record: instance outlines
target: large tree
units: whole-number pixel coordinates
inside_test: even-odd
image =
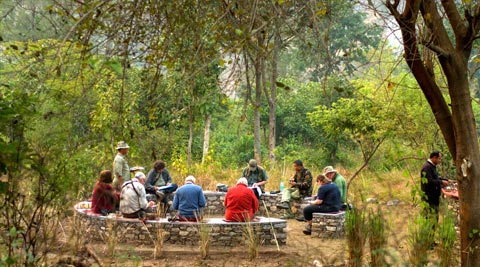
[[[395,19],[400,27],[404,49],[404,57],[426,98],[441,130],[456,166],[456,174],[459,184],[460,199],[461,257],[462,266],[480,266],[480,236],[477,231],[480,227],[480,157],[476,124],[472,107],[472,99],[469,88],[468,63],[474,42],[479,38],[480,22],[480,2],[474,1],[463,1],[462,5],[452,0],[435,1],[431,0],[387,0],[386,5],[390,13]],[[440,82],[435,76],[434,66],[429,55],[432,51],[435,55],[447,82],[449,101],[442,93]],[[464,17],[459,11],[464,10]]]

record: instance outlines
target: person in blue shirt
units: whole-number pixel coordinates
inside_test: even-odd
[[[153,168],[148,172],[145,187],[147,194],[147,198],[160,202],[164,203],[165,207],[169,206],[168,205],[168,195],[175,191],[178,187],[177,184],[173,183],[170,175],[163,161],[159,160],[154,163]]]
[[[317,178],[317,184],[319,184],[318,194],[317,192],[316,200],[312,201],[303,211],[306,224],[305,230],[303,230],[303,234],[310,235],[311,233],[311,227],[312,223],[313,213],[324,213],[339,212],[341,205],[341,198],[340,191],[337,185],[324,175],[320,174]]]
[[[203,217],[202,214],[201,209],[206,206],[206,200],[203,191],[201,187],[195,184],[196,180],[194,176],[189,176],[185,178],[185,184],[179,188],[176,192],[174,196],[173,205],[173,209],[178,211],[177,219],[180,221],[192,221],[194,222],[201,221]]]

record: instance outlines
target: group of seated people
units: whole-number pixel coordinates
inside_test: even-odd
[[[147,175],[140,171],[135,172],[134,177],[126,181],[122,184],[120,193],[112,186],[113,176],[110,170],[102,170],[92,192],[92,211],[99,214],[107,215],[118,210],[125,218],[145,218],[146,214],[152,212],[154,205],[164,203],[168,208],[168,195],[175,191],[171,208],[177,211],[177,215],[175,220],[184,221],[199,221],[203,218],[201,210],[206,206],[206,199],[202,189],[199,185],[196,185],[196,178],[192,176],[185,177],[184,185],[178,188],[176,184],[171,184],[171,178],[166,169],[164,161],[156,161],[153,168]],[[254,215],[258,210],[258,200],[256,194],[251,189],[247,188],[249,182],[243,177],[237,181],[237,185],[229,190],[225,197],[224,204],[226,208],[225,221],[243,221],[254,220]]]
[[[93,190],[92,199],[92,211],[104,215],[118,210],[125,218],[145,218],[146,213],[152,212],[152,208],[158,203],[166,207],[170,206],[168,202],[168,195],[175,192],[171,206],[173,210],[177,211],[177,216],[173,219],[181,221],[202,221],[202,210],[206,205],[206,200],[202,188],[196,184],[196,178],[192,176],[186,177],[183,186],[179,187],[173,183],[163,161],[156,161],[147,175],[140,171],[136,171],[133,178],[125,181],[118,190],[111,185],[113,178],[112,171],[102,170]],[[225,221],[256,221],[255,213],[259,210],[259,193],[263,192],[263,188],[268,178],[264,169],[257,165],[255,161],[251,160],[234,187],[230,188],[225,195],[224,204],[226,209],[225,216]],[[316,181],[319,186],[317,194],[307,207],[303,211],[303,218],[297,219],[306,221],[306,226],[303,232],[308,235],[311,231],[312,214],[316,212],[335,212],[340,210],[345,202],[346,185],[345,180],[331,165],[324,168],[323,173],[317,176]],[[290,187],[283,190],[281,203],[276,206],[285,210],[284,219],[292,218],[291,206],[293,201],[303,199],[312,195],[312,175],[308,169],[304,168],[302,161],[297,160],[292,163],[295,173],[288,182]],[[261,187],[262,190],[254,190]]]

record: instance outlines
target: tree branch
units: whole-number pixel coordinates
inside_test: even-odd
[[[437,45],[433,44],[433,36],[431,36],[430,40],[426,41],[427,40],[421,40],[420,43],[428,48],[437,54],[438,57],[444,57],[446,58],[450,56],[450,54]]]
[[[440,41],[445,41],[445,37],[448,45],[452,46],[444,27],[437,23],[442,23],[435,4],[432,0],[414,1],[406,1],[404,12],[400,15],[394,4],[391,0],[387,0],[386,5],[390,12],[394,17],[399,25],[402,35],[402,41],[404,48],[404,56],[407,64],[418,83],[432,111],[445,139],[451,155],[455,158],[456,154],[456,149],[455,136],[451,112],[434,77],[429,73],[422,60],[418,46],[418,34],[416,30],[416,26],[419,8],[421,11],[426,24],[430,22],[429,28],[434,35],[433,29],[436,31],[435,46]],[[446,51],[451,51],[451,47]],[[436,8],[433,10],[428,8]]]
[[[352,182],[358,175],[368,164],[371,159],[376,152],[380,146],[384,141],[386,138],[386,136],[382,137],[372,150],[368,156],[367,153],[367,152],[362,151],[362,152],[364,155],[364,162],[360,168],[352,175],[347,184],[347,188],[349,188]]]
[[[456,5],[453,0],[442,0],[441,2],[447,16],[454,32],[456,37],[457,45],[462,41],[467,32],[467,28],[464,23],[462,18],[459,13]]]
[[[453,51],[454,47],[450,39],[447,31],[444,25],[444,22],[438,11],[438,7],[434,0],[426,0],[421,2],[420,9],[423,19],[432,36],[431,39],[431,43],[436,46],[440,48],[444,51]],[[456,37],[457,44],[462,41]],[[435,52],[437,50],[431,49]]]
[[[474,41],[479,38],[478,34],[480,30],[480,2],[479,2],[476,7],[473,15],[472,16],[467,8],[465,11],[465,17],[468,22],[468,27],[465,45],[465,49],[466,48],[470,51]]]

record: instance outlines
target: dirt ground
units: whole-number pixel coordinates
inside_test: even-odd
[[[115,256],[112,260],[107,255],[107,245],[103,243],[87,243],[87,248],[95,253],[104,266],[143,266],[147,267],[160,266],[316,266],[345,266],[347,255],[347,247],[345,238],[339,239],[322,239],[305,236],[302,232],[305,223],[292,219],[287,221],[287,245],[277,250],[276,246],[259,247],[258,257],[249,261],[246,247],[211,247],[207,257],[202,259],[199,247],[187,247],[165,244],[161,255],[154,260],[153,247],[141,246],[136,247],[126,244],[115,244]],[[388,249],[389,259],[393,266],[403,266],[408,257],[408,224],[419,209],[407,204],[401,204],[397,206],[380,206],[387,222]],[[99,266],[90,255],[87,259],[91,266]],[[365,264],[369,257],[368,246],[365,246]],[[432,250],[432,255],[436,254]]]

